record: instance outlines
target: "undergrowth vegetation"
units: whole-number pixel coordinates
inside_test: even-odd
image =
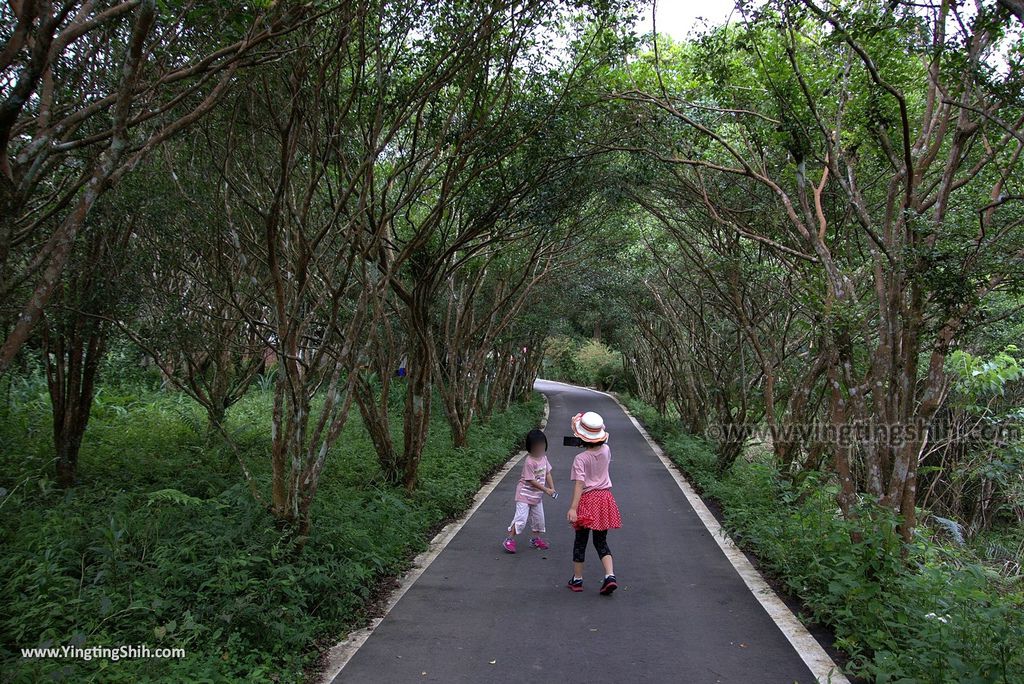
[[[468,448],[453,449],[443,413],[435,414],[421,469],[421,487],[412,495],[384,485],[370,440],[355,414],[329,459],[315,504],[315,526],[301,547],[253,498],[239,472],[238,455],[266,485],[270,394],[256,389],[231,410],[228,429],[239,449],[209,443],[201,411],[183,396],[137,386],[105,386],[97,398],[81,458],[80,485],[64,491],[52,482],[49,405],[44,382],[11,379],[0,396],[0,543],[0,666],[4,681],[138,682],[143,681],[300,681],[317,656],[316,645],[327,646],[364,619],[384,580],[401,572],[441,524],[466,509],[483,478],[506,459],[539,416],[539,396],[471,427]],[[185,659],[126,659],[118,662],[20,658],[20,647],[140,645],[185,648]]]
[[[837,637],[836,645],[850,655],[849,671],[877,682],[1024,683],[1024,579],[1019,565],[991,559],[990,546],[1013,547],[1015,531],[1005,531],[999,544],[991,534],[960,546],[944,540],[940,531],[921,526],[902,558],[895,515],[862,502],[856,519],[844,520],[835,504],[836,486],[815,473],[795,482],[781,474],[767,454],[737,461],[723,476],[716,469],[716,458],[707,444],[681,431],[678,420],[660,417],[654,408],[626,396],[623,401],[701,492],[721,503],[725,528],[739,544],[759,557],[763,569],[781,581],[790,592],[802,600],[809,618],[832,626]],[[872,517],[872,524],[858,523]]]
[[[625,383],[621,352],[617,352],[598,340],[585,340],[563,335],[557,335],[549,338],[546,342],[543,376],[551,379],[606,390],[620,389]]]

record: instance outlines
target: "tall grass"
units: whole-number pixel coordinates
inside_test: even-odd
[[[484,476],[507,458],[540,414],[539,396],[472,428],[468,448],[453,449],[442,415],[435,415],[422,464],[422,486],[412,497],[383,485],[371,443],[356,414],[329,459],[314,507],[312,533],[301,553],[247,490],[232,450],[207,441],[201,411],[182,396],[153,389],[108,387],[100,392],[81,454],[81,484],[64,492],[52,483],[49,407],[43,384],[29,381],[10,387],[0,413],[0,666],[5,682],[300,681],[322,647],[362,621],[383,580],[402,571],[441,523],[465,509]],[[228,429],[262,485],[267,483],[270,394],[256,390],[230,411]],[[185,659],[90,661],[21,659],[20,648],[42,646],[114,646],[130,644],[186,648]]]

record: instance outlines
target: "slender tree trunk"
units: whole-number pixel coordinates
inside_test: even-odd
[[[841,437],[848,420],[848,406],[847,401],[843,393],[835,363],[828,364],[827,374],[831,391],[831,424],[837,440],[834,446],[834,466],[839,479],[840,488],[836,498],[844,517],[849,518],[853,515],[853,508],[856,498],[856,487],[851,470],[850,457],[852,446],[848,440]]]
[[[206,407],[207,419],[207,431],[206,438],[207,444],[213,444],[220,436],[222,431],[225,427],[227,408],[222,401],[217,401]]]
[[[482,370],[476,360],[476,352],[466,352],[469,358],[462,358],[450,350],[445,364],[438,363],[439,387],[442,404],[451,432],[453,447],[465,447],[468,440],[468,431],[475,412],[476,397],[482,380]]]
[[[373,387],[361,376],[355,383],[355,399],[365,426],[373,444],[382,470],[386,479],[389,484],[396,485],[402,482],[403,474],[400,458],[391,436],[388,395],[382,392],[380,398],[375,397]]]
[[[101,360],[105,352],[105,327],[95,319],[91,320],[80,314],[75,314],[70,322],[68,332],[44,330],[44,359],[53,414],[53,436],[56,460],[55,464],[58,484],[63,487],[72,487],[77,479],[80,447],[90,418],[95,391],[95,382]]]
[[[418,469],[423,450],[428,436],[433,387],[433,376],[432,343],[429,329],[425,326],[410,338],[411,345],[407,375],[407,389],[403,429],[402,484],[409,491],[415,490],[418,479]]]

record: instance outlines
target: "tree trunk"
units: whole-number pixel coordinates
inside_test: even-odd
[[[227,408],[221,400],[206,407],[207,417],[207,431],[206,440],[207,444],[213,444],[219,439],[225,426]]]
[[[382,392],[380,398],[375,397],[373,387],[362,377],[358,377],[355,386],[355,399],[365,426],[373,444],[385,479],[390,485],[396,485],[402,482],[403,472],[399,456],[391,436],[388,395]]]
[[[95,319],[76,312],[62,331],[58,325],[53,332],[44,328],[43,343],[44,361],[53,415],[53,434],[57,483],[63,487],[72,487],[77,478],[80,447],[89,421],[95,390],[95,382],[101,360],[105,352],[105,327]]]
[[[453,446],[457,448],[462,448],[467,446],[468,442],[468,424],[460,420],[451,424],[452,440]]]
[[[465,447],[468,442],[468,431],[477,410],[479,390],[484,372],[478,351],[465,350],[466,357],[462,358],[450,351],[446,363],[439,363],[437,367],[439,379],[439,388],[444,412],[450,427],[453,447]]]
[[[432,344],[429,329],[421,329],[416,335],[412,336],[407,375],[408,384],[406,397],[403,427],[402,484],[409,491],[415,490],[418,479],[418,468],[429,431],[430,414],[433,388],[432,357]]]

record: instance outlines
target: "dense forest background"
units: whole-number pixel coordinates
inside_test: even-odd
[[[542,411],[532,383],[539,375],[618,392],[705,495],[720,501],[727,527],[805,607],[804,617],[830,625],[852,673],[872,681],[1021,682],[1024,669],[1024,242],[1022,20],[1020,2],[774,0],[738,3],[728,25],[706,27],[681,41],[634,31],[640,4],[616,0],[254,2],[20,0],[0,6],[0,657],[13,680],[300,681],[315,677],[318,654],[364,620],[388,582],[512,452]],[[185,647],[187,659],[77,662],[20,658],[21,647],[114,643]]]

